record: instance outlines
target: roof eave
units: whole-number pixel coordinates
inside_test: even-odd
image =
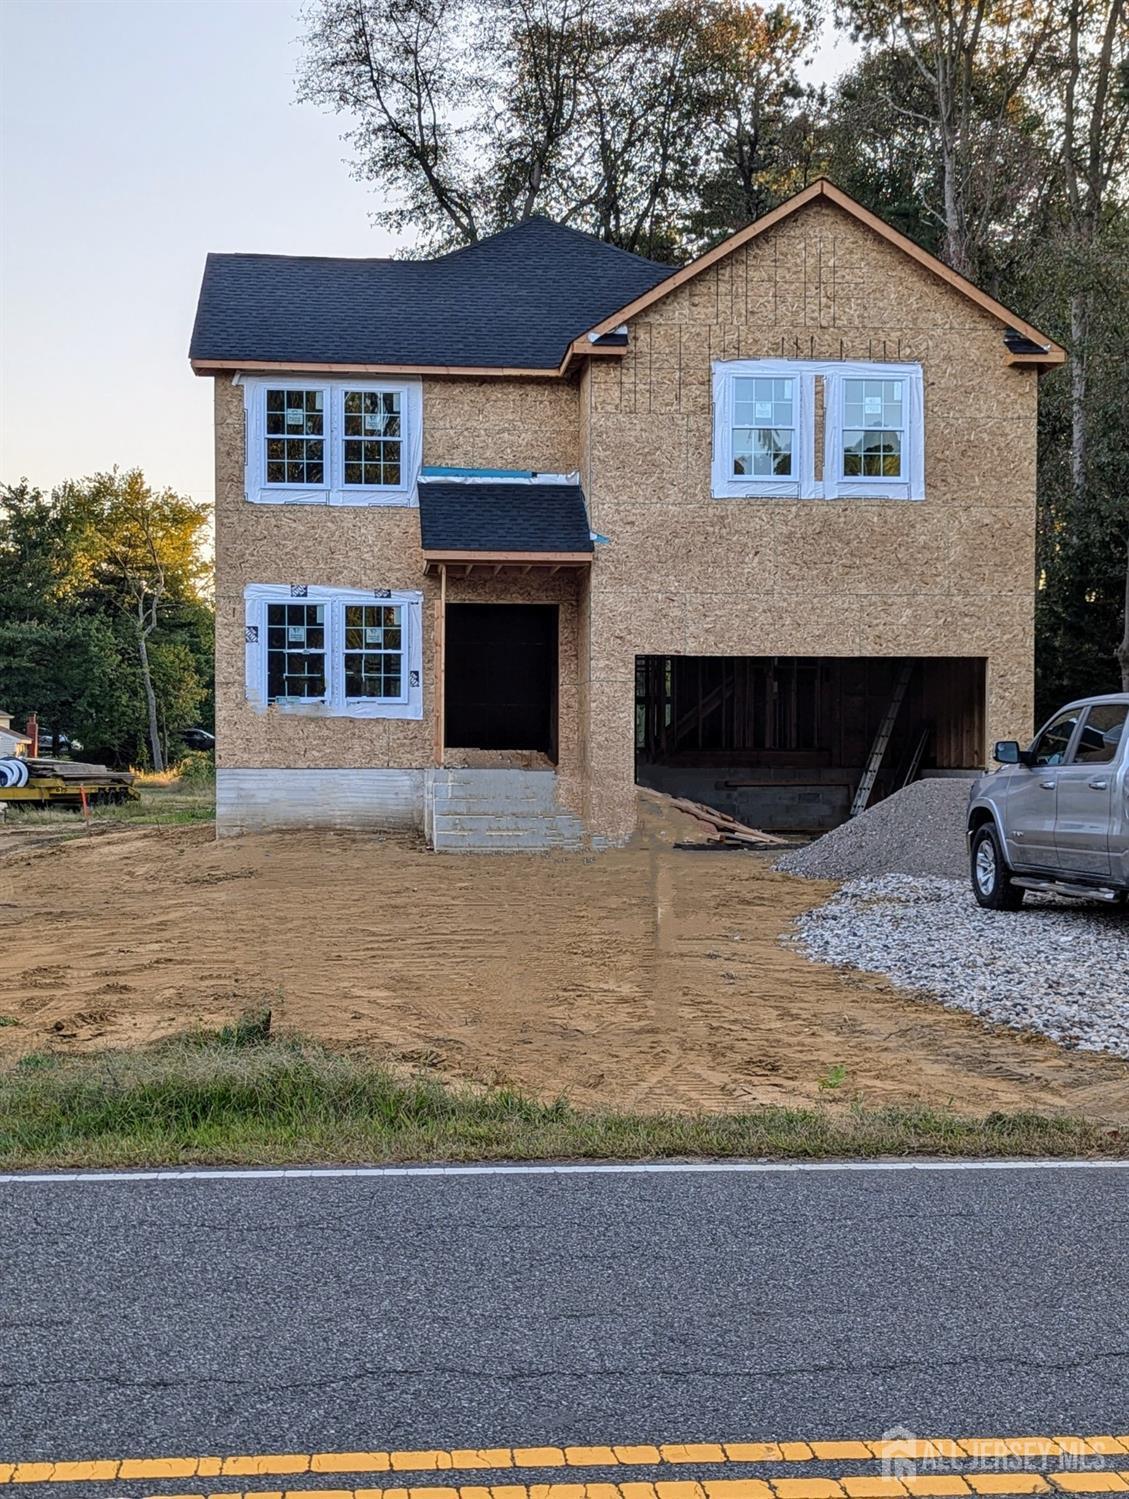
[[[496,572],[514,568],[526,571],[548,569],[554,572],[561,570],[580,570],[592,566],[594,552],[529,551],[527,552],[484,549],[466,550],[424,548],[423,553],[425,574],[449,566],[462,568],[467,572],[476,567],[490,568]]]
[[[1005,355],[1004,363],[1009,366],[1034,368],[1040,374],[1066,363],[1068,356],[1064,350],[1056,346],[1039,352],[1025,353],[1013,353],[1009,351]]]
[[[326,376],[343,375],[413,375],[524,378],[560,378],[561,367],[484,366],[472,365],[326,363],[304,361],[192,358],[189,365],[197,376],[213,376],[232,373],[296,373]]]

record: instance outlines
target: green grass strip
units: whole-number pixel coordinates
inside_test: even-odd
[[[34,1052],[0,1075],[0,1163],[5,1168],[190,1164],[277,1164],[584,1159],[741,1158],[803,1159],[900,1156],[1035,1157],[1122,1157],[1129,1153],[1125,1133],[1082,1118],[1016,1113],[973,1118],[942,1110],[821,1103],[809,1108],[770,1107],[734,1114],[652,1114],[583,1110],[562,1101],[543,1104],[509,1088],[452,1087],[430,1076],[404,1076],[359,1053],[339,1053],[309,1042],[272,1038],[266,1011],[216,1032],[190,1034],[148,1049],[72,1057]]]

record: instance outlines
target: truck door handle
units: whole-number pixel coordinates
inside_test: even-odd
[[[1056,786],[1056,781],[1052,779],[1050,780],[1046,780],[1039,783],[1042,789],[1054,790]]]
[[[1106,790],[1109,786],[1108,780],[1104,779],[1093,779],[1088,782],[1089,788],[1100,790]]]

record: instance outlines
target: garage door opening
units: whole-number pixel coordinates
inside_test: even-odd
[[[835,826],[848,818],[862,788],[869,805],[923,775],[968,773],[982,767],[985,753],[985,661],[981,658],[849,658],[645,656],[636,658],[636,779],[641,785],[699,800],[764,829],[815,831]]]
[[[558,605],[449,604],[446,611],[444,745],[459,749],[539,751],[556,762],[557,744]]]

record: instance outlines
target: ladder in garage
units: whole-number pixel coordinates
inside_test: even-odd
[[[913,670],[912,663],[906,662],[902,666],[896,679],[892,696],[873,743],[867,763],[859,782],[850,811],[852,818],[866,810],[892,735],[895,724],[903,702]]]

